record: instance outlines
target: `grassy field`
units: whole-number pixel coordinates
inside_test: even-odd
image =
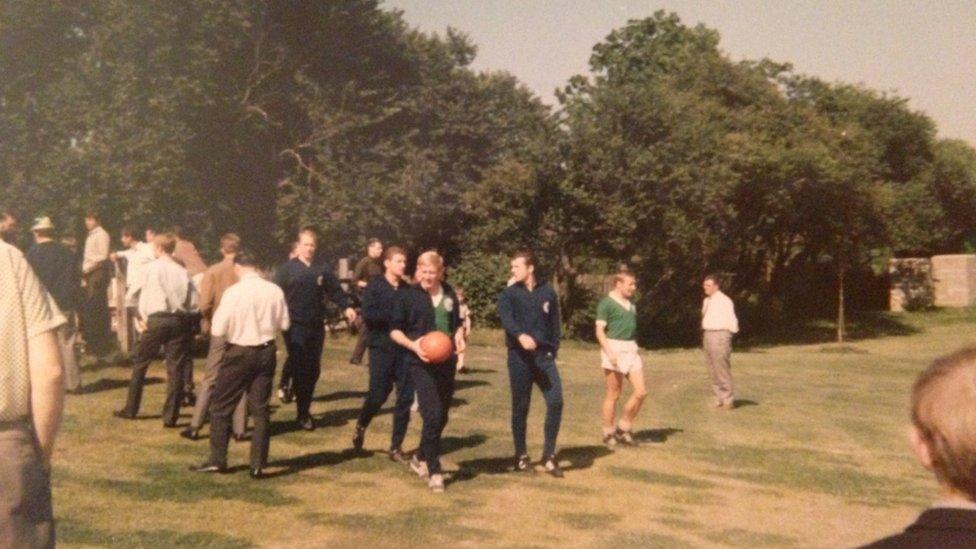
[[[645,352],[650,397],[636,427],[644,444],[636,449],[609,450],[600,444],[599,408],[603,383],[595,346],[569,342],[560,360],[566,403],[559,447],[566,479],[509,473],[512,452],[507,374],[499,334],[479,333],[469,354],[473,373],[461,377],[444,444],[446,469],[454,474],[445,494],[433,494],[404,467],[385,458],[391,418],[387,409],[368,430],[365,455],[348,450],[367,379],[366,369],[346,364],[350,341],[330,340],[313,410],[319,429],[312,433],[293,430],[294,406],[274,411],[270,479],[253,482],[246,474],[247,444],[232,443],[230,461],[237,473],[223,476],[189,473],[186,468],[206,458],[207,442],[181,440],[175,430],[163,430],[158,416],[164,390],[162,364],[153,364],[141,421],[124,422],[109,415],[124,402],[127,368],[89,365],[83,371],[86,393],[70,397],[55,460],[54,489],[59,541],[64,546],[172,547],[463,545],[467,546],[644,546],[667,547],[851,546],[903,528],[935,496],[933,481],[911,460],[904,438],[908,389],[918,371],[935,356],[976,340],[973,310],[881,318],[889,335],[858,340],[842,349],[825,343],[737,345],[732,365],[742,406],[731,412],[714,412],[708,408],[709,388],[698,349]],[[528,439],[534,460],[541,454],[543,400],[535,392]],[[416,447],[421,421],[413,415],[406,447]]]

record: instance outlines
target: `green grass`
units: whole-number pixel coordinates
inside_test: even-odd
[[[85,365],[84,383],[95,390],[70,397],[54,464],[54,493],[60,545],[70,547],[424,546],[432,545],[543,547],[547,546],[702,547],[853,546],[901,529],[935,496],[934,482],[912,461],[904,439],[908,390],[916,374],[936,356],[976,339],[972,326],[976,311],[966,310],[882,316],[860,320],[855,340],[843,348],[819,340],[785,339],[742,345],[733,356],[733,373],[744,405],[729,413],[709,410],[709,388],[698,349],[670,349],[644,353],[650,396],[635,428],[642,446],[609,450],[600,445],[599,413],[603,383],[595,347],[578,341],[567,345],[559,357],[566,403],[559,445],[566,479],[511,473],[510,394],[500,334],[477,332],[468,359],[474,372],[461,378],[446,435],[444,464],[451,477],[446,494],[432,495],[414,474],[385,458],[391,420],[388,408],[370,426],[364,455],[348,448],[367,382],[366,369],[345,364],[351,341],[329,339],[313,414],[321,428],[311,433],[293,430],[294,408],[275,406],[268,480],[256,482],[246,477],[247,444],[232,443],[229,459],[234,474],[211,476],[189,473],[186,468],[207,458],[207,441],[187,442],[159,424],[164,384],[147,385],[143,420],[125,423],[110,416],[124,401],[127,368]],[[529,425],[530,454],[540,458],[544,404],[536,391]],[[421,420],[412,416],[407,449],[416,447]],[[163,364],[156,363],[149,376],[164,378]]]

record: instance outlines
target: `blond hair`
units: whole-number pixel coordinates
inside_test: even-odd
[[[155,235],[153,242],[160,250],[169,255],[174,254],[176,243],[176,237],[173,233],[168,232]]]
[[[444,265],[442,256],[435,251],[431,250],[421,253],[417,260],[417,265],[424,265],[432,267],[438,270],[442,270]]]
[[[969,347],[938,359],[919,375],[912,390],[911,407],[911,420],[929,449],[933,470],[940,483],[963,493],[970,499],[976,501],[976,347]]]

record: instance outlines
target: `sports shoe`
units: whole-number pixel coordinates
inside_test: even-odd
[[[604,435],[602,440],[604,445],[611,447],[615,446],[617,443],[617,438],[615,433],[610,433]]]
[[[409,465],[412,471],[422,478],[427,478],[429,475],[427,465],[425,461],[421,461],[415,454],[410,461]]]
[[[432,474],[428,482],[428,486],[432,492],[438,493],[442,493],[445,489],[443,475],[439,474]]]
[[[522,455],[515,458],[515,472],[533,472],[533,468],[530,459],[528,455]]]
[[[354,437],[353,436],[352,442],[354,450],[358,451],[362,451],[364,444],[365,432],[365,428],[357,424]]]
[[[619,443],[626,446],[635,447],[639,445],[637,441],[633,437],[632,433],[629,431],[625,431],[618,428],[614,434],[614,436]]]
[[[544,460],[544,467],[547,473],[556,478],[563,478],[564,476],[563,472],[559,466],[558,462],[554,456],[550,456]]]

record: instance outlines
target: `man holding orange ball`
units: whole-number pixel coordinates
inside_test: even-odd
[[[465,345],[457,298],[451,287],[442,282],[444,269],[442,257],[436,252],[429,251],[419,255],[415,275],[416,284],[397,292],[397,300],[392,317],[390,338],[405,349],[402,358],[410,368],[410,375],[416,391],[423,424],[419,451],[411,461],[410,466],[420,477],[429,477],[428,486],[434,492],[444,492],[444,480],[439,458],[441,436],[448,419],[448,412],[454,391],[456,353],[464,350]],[[440,332],[453,339],[454,349],[443,361],[434,361],[432,349],[423,344],[424,337],[433,332]]]

